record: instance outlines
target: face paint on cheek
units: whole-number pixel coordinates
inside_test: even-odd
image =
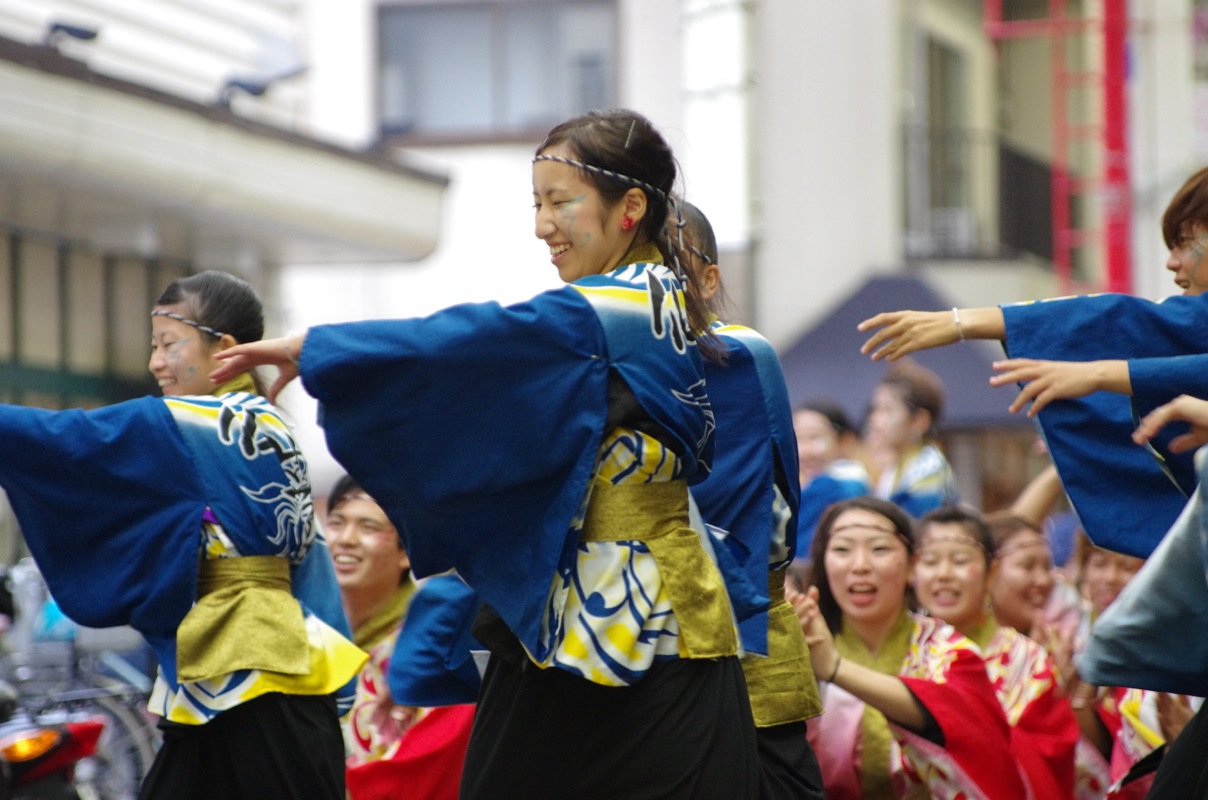
[[[1208,270],[1204,270],[1206,250],[1204,244],[1204,239],[1208,237],[1199,236],[1188,245],[1188,257],[1189,267],[1188,274],[1192,285],[1199,287],[1208,287]]]
[[[182,352],[183,346],[192,341],[191,339],[182,339],[170,345],[167,360],[170,368],[174,377],[179,381],[183,378],[191,377],[196,374],[196,367],[192,366],[186,367],[182,376],[181,360],[183,356]]]
[[[573,240],[574,236],[574,231],[577,221],[577,206],[584,200],[585,196],[579,196],[566,201],[560,208],[560,212],[567,235]]]

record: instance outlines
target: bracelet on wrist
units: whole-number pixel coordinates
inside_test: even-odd
[[[842,660],[842,656],[837,656],[836,661],[830,676],[827,680],[828,683],[834,683],[836,677],[838,673]]]
[[[955,325],[961,342],[965,342],[966,338],[964,333],[963,328],[959,314],[959,309],[953,306],[952,311]]]

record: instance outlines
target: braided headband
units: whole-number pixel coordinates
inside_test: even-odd
[[[151,310],[151,316],[164,316],[191,326],[211,335],[220,340],[225,334],[210,327],[176,313],[160,309]]]
[[[539,154],[533,157],[532,162],[547,161],[560,163],[591,172],[641,188],[649,193],[663,197],[675,212],[678,244],[681,250],[688,249],[709,264],[714,262],[694,247],[685,244],[683,240],[683,229],[686,223],[675,197],[648,183],[632,177],[576,160],[564,157],[546,154]],[[679,260],[678,253],[673,249],[672,256],[675,272],[683,283],[689,279]],[[628,135],[632,136],[632,126]]]
[[[550,161],[564,164],[599,174],[609,178],[640,187],[648,192],[667,198],[667,194],[653,185],[640,180],[576,160],[558,156],[543,154],[538,154],[532,160],[533,162],[542,161]]]
[[[687,250],[691,252],[707,265],[714,265],[715,262],[706,254],[691,244],[686,245]]]

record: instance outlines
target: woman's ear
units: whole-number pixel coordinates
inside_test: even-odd
[[[623,215],[631,218],[636,223],[641,223],[648,210],[646,193],[638,188],[634,187],[627,190],[620,203],[623,210]]]
[[[703,269],[696,273],[699,278],[700,288],[700,294],[703,299],[707,301],[713,298],[720,286],[720,271],[717,265],[713,264],[707,264]]]
[[[215,343],[215,351],[220,352],[235,346],[239,343],[232,334],[223,334],[221,338]]]
[[[931,431],[934,421],[931,412],[921,408],[915,408],[911,414],[909,421],[909,425],[910,429],[917,439],[925,439]]]

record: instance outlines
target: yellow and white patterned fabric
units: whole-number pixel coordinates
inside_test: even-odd
[[[559,579],[550,600],[551,617],[558,620],[555,635],[557,643],[550,663],[579,674],[596,683],[613,686],[629,685],[639,679],[657,658],[675,658],[679,653],[678,625],[657,564],[648,547],[640,541],[621,542],[581,542],[573,572],[567,579]],[[614,484],[662,482],[680,478],[679,457],[657,440],[638,431],[618,427],[603,443],[595,482]]]
[[[356,674],[366,660],[366,654],[312,613],[304,613],[304,623],[310,669],[304,674],[293,675],[254,669],[240,669],[213,679],[181,682],[176,690],[161,676],[157,676],[148,705],[150,711],[171,721],[184,724],[204,724],[221,712],[265,694],[275,692],[304,695],[332,694],[345,685],[350,674]],[[205,520],[202,532],[202,548],[205,559],[227,559],[241,556],[218,521]]]

